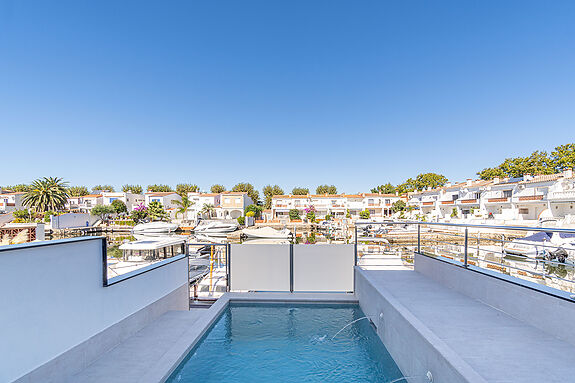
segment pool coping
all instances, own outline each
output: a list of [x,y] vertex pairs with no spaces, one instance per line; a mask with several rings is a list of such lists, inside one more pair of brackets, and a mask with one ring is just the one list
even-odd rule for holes
[[184,333],[179,339],[147,372],[140,381],[142,383],[152,383],[165,382],[189,353],[203,337],[231,302],[237,302],[248,303],[252,302],[267,303],[274,303],[327,304],[331,303],[354,304],[359,304],[358,299],[354,294],[346,293],[224,293],[194,324],[194,326]]

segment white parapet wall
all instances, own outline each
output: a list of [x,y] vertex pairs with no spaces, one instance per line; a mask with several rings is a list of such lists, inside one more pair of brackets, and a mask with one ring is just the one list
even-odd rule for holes
[[231,283],[231,290],[236,291],[290,291],[290,245],[277,245],[273,244],[267,245],[232,244],[230,253]]
[[80,370],[103,353],[136,332],[152,320],[168,310],[185,310],[189,308],[188,295],[188,263],[185,257],[164,266],[107,287],[103,283],[103,239],[98,237],[73,239],[0,247],[0,305],[2,312],[0,319],[0,381],[57,382]]
[[298,292],[313,292],[317,291],[326,292],[350,292],[354,290],[354,269],[355,257],[353,244],[332,244],[310,245],[301,244],[303,245],[294,245],[293,256],[293,265],[294,291]]
[[296,245],[276,244],[266,245],[232,244],[230,253],[231,291],[254,291],[301,292],[352,292],[354,285],[354,266],[355,260],[354,245],[342,244],[308,245]]

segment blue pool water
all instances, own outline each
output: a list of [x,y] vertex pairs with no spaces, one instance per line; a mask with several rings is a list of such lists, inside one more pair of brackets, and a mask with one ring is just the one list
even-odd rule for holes
[[377,336],[370,322],[364,319],[352,324],[340,333],[335,339],[331,339],[343,326],[365,315],[357,305],[258,304],[231,304],[224,312],[200,343],[194,348],[169,378],[168,382],[361,382],[389,382],[402,376],[401,372]]

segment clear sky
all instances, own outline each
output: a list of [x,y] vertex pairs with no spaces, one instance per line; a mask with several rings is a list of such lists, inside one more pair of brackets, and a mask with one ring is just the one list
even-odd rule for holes
[[500,163],[505,157],[529,154],[532,150],[546,150],[575,140],[575,1],[534,1],[444,1],[230,0],[176,1],[60,0],[56,1],[0,0],[0,185],[28,182],[40,176],[60,176],[76,185],[192,182],[206,189],[215,182],[229,186],[246,180],[259,188],[269,183],[285,187],[335,184],[341,192],[358,192],[386,182],[398,183],[421,172],[437,171],[456,181],[475,176],[477,170]]

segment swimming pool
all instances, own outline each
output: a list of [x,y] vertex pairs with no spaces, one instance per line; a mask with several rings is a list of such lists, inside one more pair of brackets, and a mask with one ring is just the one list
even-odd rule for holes
[[[213,326],[170,376],[168,382],[367,382],[389,382],[402,377],[401,372],[378,337],[372,325],[360,309],[357,304],[274,304],[230,303]],[[340,329],[356,319],[360,319],[343,330],[332,339]]]

